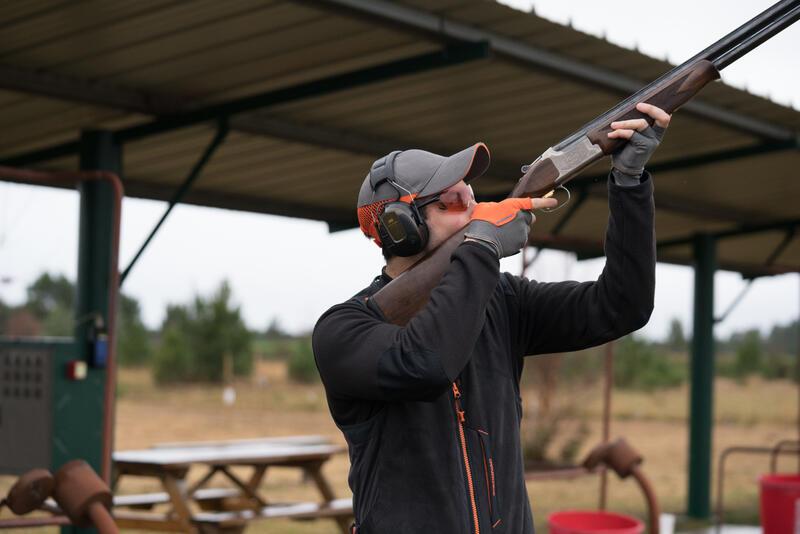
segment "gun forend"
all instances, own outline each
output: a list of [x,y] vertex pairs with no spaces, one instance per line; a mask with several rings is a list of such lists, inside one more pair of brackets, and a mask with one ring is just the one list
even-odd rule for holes
[[709,82],[719,79],[719,72],[712,62],[704,59],[695,62],[671,77],[658,84],[654,84],[650,87],[633,102],[629,102],[626,106],[607,116],[602,116],[588,125],[586,135],[592,143],[601,147],[604,154],[608,155],[618,149],[626,141],[622,139],[610,139],[607,134],[612,131],[610,126],[612,122],[636,118],[644,118],[652,125],[653,119],[637,110],[635,106],[640,102],[648,103],[658,107],[670,114],[692,98]]

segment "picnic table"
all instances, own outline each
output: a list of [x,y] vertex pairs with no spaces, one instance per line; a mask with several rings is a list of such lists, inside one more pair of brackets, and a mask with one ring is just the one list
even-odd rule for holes
[[[348,498],[338,500],[320,468],[333,456],[347,450],[318,436],[295,436],[293,437],[211,442],[194,442],[163,444],[140,450],[118,451],[114,453],[114,488],[123,476],[153,477],[159,480],[164,491],[137,495],[114,495],[114,517],[119,527],[184,532],[191,534],[241,532],[249,521],[272,518],[313,519],[328,518],[335,520],[344,533],[352,522],[352,501]],[[258,491],[269,467],[285,467],[298,469],[313,481],[320,494],[319,501],[297,502],[271,502]],[[205,487],[218,472],[227,479],[230,487],[220,488]],[[186,478],[190,468],[200,466],[206,473],[190,486]],[[238,475],[231,469],[238,466],[249,467],[249,476]],[[171,507],[165,514],[152,511],[155,505],[167,504]]]

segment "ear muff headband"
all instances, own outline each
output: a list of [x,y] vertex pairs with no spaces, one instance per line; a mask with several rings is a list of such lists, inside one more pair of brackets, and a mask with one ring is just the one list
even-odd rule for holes
[[[401,151],[394,151],[386,156],[375,161],[370,170],[370,182],[373,192],[373,198],[378,187],[385,182],[389,183],[398,193],[398,199],[386,203],[379,207],[375,223],[382,246],[395,255],[403,257],[412,256],[424,250],[428,240],[428,229],[415,204],[412,193],[394,182],[394,160]],[[403,191],[408,194],[409,202],[399,201],[403,196]]]
[[394,161],[396,157],[401,151],[392,151],[391,153],[375,161],[372,165],[370,171],[370,183],[374,194],[378,187],[385,181],[387,181],[398,189],[392,180],[394,176]]

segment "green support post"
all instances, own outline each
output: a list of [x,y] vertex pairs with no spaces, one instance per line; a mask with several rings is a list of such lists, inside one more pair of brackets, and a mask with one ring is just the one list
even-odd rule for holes
[[[103,416],[106,370],[104,363],[95,358],[96,332],[108,328],[108,298],[111,275],[110,269],[114,224],[114,197],[112,187],[104,181],[84,181],[78,185],[80,196],[79,253],[75,303],[74,352],[71,358],[86,361],[88,365],[87,378],[81,381],[58,381],[54,389],[53,438],[52,468],[57,469],[69,460],[79,458],[88,462],[96,472],[101,473]],[[119,174],[121,165],[121,150],[111,131],[84,131],[81,137],[80,170],[104,170]],[[95,533],[93,528],[88,529],[66,526],[61,529],[61,534]]]
[[714,297],[714,276],[716,268],[716,245],[714,236],[710,234],[697,234],[694,239],[694,266],[695,270],[693,334],[692,338],[691,369],[688,501],[687,515],[693,518],[705,519],[710,516],[711,456],[712,446],[714,363],[713,311]]
[[[108,295],[110,280],[110,263],[113,235],[114,213],[114,197],[111,185],[103,181],[87,181],[79,183],[80,201],[79,253],[76,293],[76,318],[75,339],[90,361],[88,336],[95,319],[99,318],[105,327],[108,315]],[[81,138],[80,165],[81,170],[105,170],[119,175],[121,164],[121,149],[112,132],[106,131],[83,131]]]

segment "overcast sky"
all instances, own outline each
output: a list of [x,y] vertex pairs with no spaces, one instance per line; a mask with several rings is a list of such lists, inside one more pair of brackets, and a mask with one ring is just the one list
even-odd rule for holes
[[[187,303],[195,293],[209,294],[227,278],[249,326],[262,330],[275,318],[291,332],[309,331],[322,311],[366,286],[383,264],[378,248],[354,230],[329,234],[325,223],[215,209],[178,205],[123,285],[123,291],[139,299],[147,326],[158,328],[168,303]],[[627,47],[637,46],[645,54],[679,63],[767,7],[772,2],[688,1],[655,2],[641,1],[598,2],[549,0],[533,2],[538,15],[563,23],[570,21],[575,28]],[[25,301],[25,287],[42,272],[61,273],[74,280],[77,263],[78,198],[76,193],[0,182],[0,299],[13,305]],[[795,25],[723,71],[723,81],[787,105],[800,106],[800,24]],[[800,306],[800,279],[795,274],[758,279],[734,312],[715,329],[718,336],[726,336],[732,331],[755,326],[765,332],[775,324],[786,324],[797,317]],[[691,268],[659,264],[657,275],[656,307],[649,325],[641,331],[649,338],[663,338],[673,317],[679,318],[688,332],[691,328],[693,277]],[[123,208],[120,270],[124,268],[166,208],[166,203],[126,198]],[[577,263],[569,253],[545,252],[528,275],[543,280],[594,279],[602,268],[602,259]],[[716,278],[716,314],[723,312],[745,284],[737,273],[719,272]],[[504,270],[520,272],[519,255],[502,261]],[[505,2],[528,10],[530,2]]]

